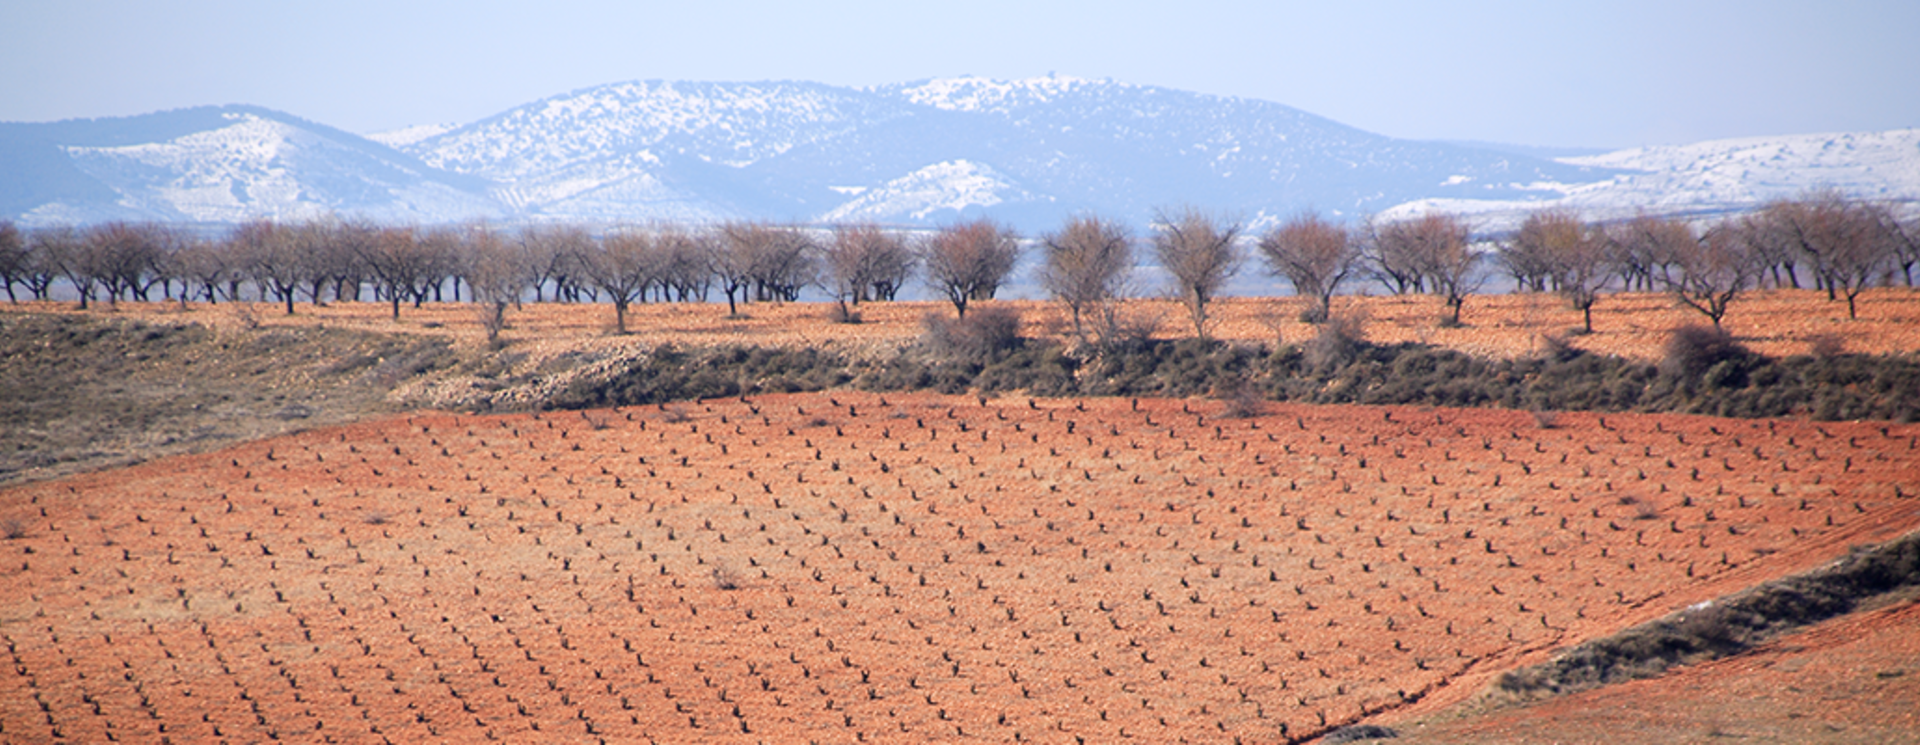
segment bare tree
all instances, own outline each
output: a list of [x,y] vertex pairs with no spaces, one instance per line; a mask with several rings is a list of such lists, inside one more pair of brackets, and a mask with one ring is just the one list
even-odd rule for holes
[[1809,193],[1796,200],[1771,203],[1760,212],[1750,237],[1757,238],[1763,250],[1794,251],[1807,258],[1813,269],[1817,285],[1826,291],[1831,301],[1844,295],[1848,303],[1850,318],[1857,318],[1857,296],[1886,270],[1894,251],[1894,238],[1886,231],[1880,216],[1866,205],[1851,201],[1836,190],[1828,189]]
[[462,251],[464,272],[472,300],[479,306],[481,322],[489,343],[497,342],[501,331],[506,328],[506,311],[509,305],[517,304],[531,282],[528,264],[522,260],[518,246],[509,244],[498,232],[483,223],[471,227],[463,233]]
[[433,255],[424,248],[414,227],[387,227],[379,231],[372,239],[360,245],[361,259],[380,296],[390,303],[392,319],[399,319],[401,301],[418,294],[416,290],[429,281],[435,271]]
[[1042,236],[1045,258],[1040,277],[1042,287],[1069,308],[1076,336],[1086,340],[1085,317],[1088,311],[1099,311],[1111,325],[1115,303],[1123,294],[1133,266],[1132,241],[1123,225],[1093,216],[1072,217],[1061,230]]
[[1375,216],[1367,219],[1362,225],[1359,236],[1362,255],[1368,273],[1390,291],[1397,295],[1424,292],[1427,288],[1424,263],[1415,251],[1420,246],[1415,242],[1385,239],[1386,234],[1393,225],[1384,224]]
[[19,280],[35,300],[45,301],[50,299],[52,286],[63,276],[59,256],[63,243],[74,239],[72,228],[58,227],[35,229],[27,235],[25,264],[20,272]]
[[1211,215],[1195,207],[1187,207],[1174,214],[1158,212],[1150,245],[1159,264],[1171,277],[1182,302],[1189,314],[1198,338],[1206,339],[1207,306],[1240,267],[1242,258],[1236,243],[1243,229],[1240,223]]
[[23,234],[11,220],[0,220],[0,282],[4,283],[10,302],[17,304],[19,301],[14,289],[15,284],[23,283],[31,258]]
[[[228,287],[242,276],[235,260],[225,249],[227,244],[188,234],[182,237],[182,242],[174,256],[177,278],[183,284],[180,295],[182,304],[197,296],[210,304],[217,303],[222,289]],[[228,300],[235,299],[229,294]]]
[[83,245],[79,254],[81,266],[93,274],[93,281],[101,285],[111,304],[124,297],[145,300],[150,287],[158,281],[166,228],[156,223],[131,223],[113,221],[89,227],[82,235]]
[[448,285],[451,280],[454,301],[458,303],[461,281],[459,273],[462,238],[461,231],[457,227],[446,226],[428,230],[419,236],[415,247],[419,261],[419,273],[408,293],[417,309],[429,299],[435,302],[442,302]]
[[658,261],[655,249],[655,234],[645,229],[623,229],[610,232],[595,245],[591,245],[581,257],[580,268],[587,279],[598,289],[606,293],[616,312],[616,328],[619,334],[627,334],[626,315],[629,307],[652,282]]
[[1360,267],[1361,247],[1346,227],[1331,222],[1312,212],[1304,212],[1269,232],[1260,240],[1259,248],[1271,274],[1286,277],[1293,286],[1296,295],[1310,300],[1312,305],[1301,314],[1302,321],[1321,323],[1329,318],[1330,299],[1340,284]]
[[1432,293],[1442,297],[1450,314],[1440,322],[1450,326],[1458,325],[1465,297],[1477,288],[1479,279],[1477,272],[1478,257],[1469,243],[1470,229],[1458,216],[1435,212],[1416,218],[1387,224],[1378,228],[1374,239],[1381,255],[1398,257],[1395,261],[1404,261]]
[[1920,214],[1913,215],[1904,220],[1900,219],[1891,207],[1877,204],[1874,211],[1882,223],[1882,229],[1891,244],[1892,262],[1905,285],[1910,288],[1915,286],[1913,267],[1920,262]]
[[834,295],[843,317],[850,317],[849,303],[855,305],[871,299],[891,299],[913,270],[914,258],[902,236],[870,224],[835,226],[833,239],[822,248],[826,289]]
[[545,300],[545,288],[552,286],[555,301],[561,300],[566,291],[567,279],[576,273],[577,260],[591,245],[592,239],[585,229],[575,225],[535,225],[526,225],[519,231],[516,242],[520,261],[524,266],[537,303]]
[[1583,331],[1590,334],[1593,330],[1592,310],[1612,274],[1611,258],[1615,253],[1604,232],[1595,227],[1583,224],[1575,217],[1568,226],[1561,218],[1554,218],[1560,225],[1547,230],[1541,245],[1546,248],[1552,283],[1558,293],[1583,314]]
[[668,225],[658,235],[656,241],[664,259],[659,281],[662,285],[662,299],[680,302],[705,301],[714,276],[710,261],[711,251],[707,244],[711,237],[701,233],[691,232],[678,226]]
[[816,269],[812,256],[812,242],[796,229],[759,222],[730,222],[720,226],[717,240],[712,244],[713,270],[728,298],[730,315],[738,316],[737,295],[739,300],[796,300],[801,289],[813,283]]
[[996,224],[984,217],[976,220],[944,227],[924,242],[921,248],[927,281],[942,293],[955,306],[958,317],[964,318],[969,302],[991,299],[1013,270],[1019,255],[1018,237],[1011,229]]
[[1611,226],[1605,230],[1610,248],[1609,262],[1621,278],[1625,289],[1649,291],[1661,288],[1658,279],[1667,274],[1679,252],[1687,250],[1697,240],[1692,230],[1683,220],[1641,214],[1629,221]]
[[96,255],[91,244],[79,231],[70,226],[60,225],[38,229],[33,234],[32,247],[48,269],[67,280],[79,295],[79,309],[84,310],[88,308],[103,272],[103,262]]
[[311,304],[316,307],[323,307],[325,292],[330,288],[334,290],[336,300],[347,275],[351,273],[352,258],[348,255],[351,248],[344,240],[344,224],[335,218],[308,221],[286,227],[298,256],[303,265],[300,274]]
[[1661,274],[1661,282],[1682,303],[1706,315],[1716,327],[1720,326],[1731,302],[1757,278],[1765,265],[1765,260],[1753,244],[1740,236],[1741,228],[1737,223],[1722,222],[1694,241],[1677,247],[1672,262]]
[[261,288],[263,296],[268,293],[284,303],[288,315],[295,314],[295,297],[309,273],[312,264],[303,255],[293,227],[262,219],[244,223],[233,229],[229,236],[237,254],[245,257],[246,274]]
[[1577,216],[1566,210],[1550,209],[1530,214],[1512,236],[1498,245],[1494,259],[1515,282],[1518,291],[1545,292],[1556,278],[1556,257],[1564,253],[1567,248],[1587,239],[1587,227]]
[[750,290],[754,275],[758,246],[762,240],[761,233],[769,228],[761,224],[748,222],[731,222],[722,225],[706,244],[709,250],[709,267],[727,300],[729,308],[729,318],[740,318],[739,302],[751,302]]
[[1603,232],[1587,224],[1571,211],[1552,209],[1530,214],[1512,238],[1501,245],[1495,256],[1521,288],[1538,292],[1551,289],[1567,299],[1572,308],[1583,312],[1583,332],[1592,333],[1592,309],[1611,275],[1610,257],[1616,253]]
[[760,301],[796,302],[804,288],[817,283],[819,269],[815,256],[817,248],[813,241],[805,232],[791,226],[767,226],[766,230],[758,231],[754,245],[754,282],[756,295]]

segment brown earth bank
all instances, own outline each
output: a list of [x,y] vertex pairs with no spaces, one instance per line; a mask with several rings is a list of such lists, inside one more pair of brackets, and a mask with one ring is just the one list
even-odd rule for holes
[[[0,491],[0,634],[12,663],[0,671],[0,737],[16,740],[216,740],[809,741],[1284,742],[1306,740],[1352,722],[1410,722],[1468,700],[1506,670],[1547,660],[1554,652],[1920,529],[1920,425],[1720,419],[1679,415],[1563,414],[1548,429],[1522,411],[1270,404],[1261,416],[1223,419],[1220,401],[981,398],[837,391],[573,412],[482,416],[425,412],[327,428]],[[1910,630],[1910,602],[1838,621],[1681,674],[1734,670],[1719,686],[1745,685],[1756,654],[1797,655],[1808,675],[1871,667],[1879,687],[1837,674],[1823,679],[1864,732],[1910,733],[1912,644],[1852,645],[1846,623]],[[1458,731],[1531,741],[1524,708]],[[1545,706],[1623,691],[1681,692],[1677,676],[1587,692]],[[1674,732],[1649,703],[1640,729],[1607,740]]]

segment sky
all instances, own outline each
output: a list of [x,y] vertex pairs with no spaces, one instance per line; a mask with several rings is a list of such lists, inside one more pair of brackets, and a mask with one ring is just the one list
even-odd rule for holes
[[1539,146],[1618,148],[1747,136],[1920,127],[1919,2],[1691,2],[1687,0],[1579,2],[1075,2],[972,0],[864,2],[504,2],[129,0],[12,0],[0,4],[0,121],[35,121],[137,114],[199,105],[253,103],[361,134],[417,124],[470,122],[544,97],[605,83],[641,79],[721,81],[799,80],[860,87],[968,74],[1005,79],[1057,73],[1278,102],[1380,134],[1411,139],[1473,140]]

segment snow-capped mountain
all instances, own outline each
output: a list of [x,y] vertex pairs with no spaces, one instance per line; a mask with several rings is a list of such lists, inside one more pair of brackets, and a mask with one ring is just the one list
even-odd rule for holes
[[1069,213],[1094,212],[1143,225],[1160,209],[1190,204],[1264,223],[1310,208],[1337,216],[1399,215],[1437,208],[1470,212],[1493,224],[1545,205],[1569,205],[1598,218],[1649,211],[1698,213],[1739,209],[1815,186],[1834,186],[1866,198],[1920,199],[1920,131],[1753,138],[1553,159],[1489,146],[1399,140],[1355,129],[1281,104],[1106,81],[1051,76],[1011,81],[953,77],[858,90],[804,82],[714,83],[635,81],[571,91],[462,125],[424,125],[361,137],[269,110],[242,106],[210,107],[124,118],[0,126],[0,214],[32,224],[120,219],[158,219],[213,223],[334,213],[391,221],[564,220],[604,224],[659,219],[699,221],[746,217],[812,222],[866,220],[926,226],[982,213],[1030,230],[1048,229]]
[[445,215],[493,211],[492,201],[475,192],[480,183],[438,171],[403,153],[357,136],[269,110],[244,105],[183,110],[139,117],[40,124],[0,124],[0,150],[14,189],[0,196],[0,205],[26,223],[87,222],[115,219],[229,223],[260,217],[299,218],[333,213],[362,215],[381,221],[438,221]]
[[1471,214],[1483,228],[1498,229],[1517,224],[1526,214],[1546,206],[1567,207],[1592,220],[1627,219],[1638,213],[1708,217],[1747,210],[1771,200],[1792,198],[1812,188],[1833,188],[1856,198],[1909,205],[1920,203],[1920,128],[1877,132],[1812,134],[1715,140],[1686,145],[1637,148],[1595,155],[1560,158],[1561,163],[1616,170],[1612,178],[1584,183],[1538,182],[1524,187],[1539,194],[1535,200],[1429,198],[1397,206],[1385,212],[1389,218],[1436,210]]

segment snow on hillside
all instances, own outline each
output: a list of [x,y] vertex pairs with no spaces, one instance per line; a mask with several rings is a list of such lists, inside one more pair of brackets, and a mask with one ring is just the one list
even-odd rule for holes
[[1640,211],[1709,214],[1741,209],[1820,185],[1875,199],[1920,201],[1920,130],[1753,138],[1552,159],[1492,147],[1390,139],[1277,103],[1101,80],[1049,76],[1006,81],[962,76],[856,90],[806,82],[729,83],[633,81],[582,89],[532,102],[464,126],[422,125],[362,137],[254,106],[208,108],[111,120],[0,125],[0,153],[23,165],[20,189],[0,195],[7,212],[32,222],[158,219],[221,222],[334,213],[419,222],[449,222],[473,218],[621,222],[656,219],[707,220],[745,217],[818,222],[854,219],[929,225],[962,213],[987,215],[1029,231],[1046,229],[1068,214],[1093,211],[1143,228],[1158,208],[1192,204],[1265,222],[1312,208],[1339,219],[1440,209],[1464,212],[1494,231],[1543,206],[1569,206],[1600,219]]
[[1519,186],[1539,192],[1538,200],[1423,199],[1400,204],[1382,213],[1390,220],[1438,210],[1473,215],[1485,230],[1503,230],[1517,225],[1526,215],[1541,208],[1570,208],[1590,219],[1624,219],[1640,213],[1706,216],[1750,209],[1771,200],[1793,197],[1813,188],[1833,188],[1855,198],[1910,203],[1920,201],[1920,128],[1877,132],[1809,134],[1717,140],[1685,145],[1636,148],[1589,156],[1560,158],[1561,163],[1621,170],[1612,178],[1586,183],[1541,182]]
[[1094,86],[1108,86],[1133,87],[1118,83],[1063,76],[1049,76],[1006,81],[969,76],[933,79],[899,86],[882,87],[877,90],[917,104],[953,111],[986,112],[1004,114],[1021,107],[1046,103],[1074,90]]
[[684,154],[704,162],[739,167],[782,154],[791,148],[888,119],[892,112],[856,92],[810,83],[719,84],[639,81],[586,89],[539,101],[413,144],[406,148],[434,166],[509,182],[533,178],[580,162],[643,149]]
[[1006,201],[1033,199],[1032,195],[1020,189],[991,167],[965,160],[954,160],[929,165],[878,187],[864,190],[858,197],[822,215],[821,222],[885,221],[904,215],[920,222],[948,212],[956,215],[969,208],[987,208]]
[[[160,142],[111,147],[65,147],[76,166],[120,194],[116,205],[122,217],[203,222],[238,222],[259,217],[304,218],[334,213],[351,213],[391,221],[432,220],[449,213],[489,213],[493,205],[456,189],[421,178],[421,174],[348,143],[338,142],[301,127],[251,114],[231,113],[224,115],[229,125]],[[88,211],[71,205],[45,205],[41,217]]]
[[368,139],[398,149],[441,134],[456,128],[459,124],[449,123],[447,124],[434,124],[416,125],[363,135]]

